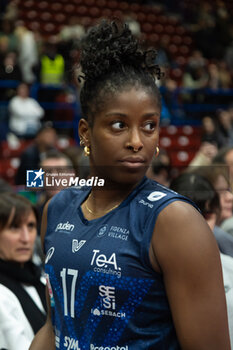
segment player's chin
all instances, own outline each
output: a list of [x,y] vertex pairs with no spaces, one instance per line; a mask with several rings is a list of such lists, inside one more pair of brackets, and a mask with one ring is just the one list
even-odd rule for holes
[[139,181],[140,182],[145,175],[148,168],[146,167],[142,167],[139,169],[132,169],[134,168],[128,169],[119,169],[118,173],[114,175],[115,181],[113,181],[122,185],[131,186],[132,186],[136,185]]

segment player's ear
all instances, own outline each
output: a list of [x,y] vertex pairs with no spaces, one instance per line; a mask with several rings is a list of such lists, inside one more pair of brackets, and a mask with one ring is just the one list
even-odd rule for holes
[[82,118],[81,120],[80,118],[78,132],[79,132],[80,144],[82,146],[89,146],[90,144],[89,129],[89,125],[87,121],[88,120],[86,120]]

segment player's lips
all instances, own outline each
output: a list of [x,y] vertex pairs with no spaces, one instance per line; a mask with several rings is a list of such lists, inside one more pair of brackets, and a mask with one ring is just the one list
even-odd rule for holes
[[125,166],[135,168],[140,167],[145,164],[145,159],[143,157],[137,156],[128,156],[120,160],[120,163]]

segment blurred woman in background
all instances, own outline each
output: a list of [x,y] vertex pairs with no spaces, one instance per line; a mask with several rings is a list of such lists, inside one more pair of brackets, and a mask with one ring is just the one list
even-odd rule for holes
[[4,193],[0,195],[0,335],[0,347],[9,350],[27,350],[35,334],[43,324],[46,317],[45,285],[41,276],[41,271],[31,260],[34,248],[34,245],[37,234],[37,214],[30,201],[20,195],[12,193]]

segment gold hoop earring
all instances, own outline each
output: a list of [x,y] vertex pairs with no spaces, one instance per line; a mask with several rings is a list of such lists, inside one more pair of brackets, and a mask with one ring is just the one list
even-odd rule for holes
[[160,151],[158,146],[157,145],[156,150],[155,157],[158,157]]
[[87,146],[85,146],[84,149],[84,154],[86,157],[90,155],[90,148]]
[[84,146],[84,140],[82,139],[80,139],[80,145],[81,147]]

